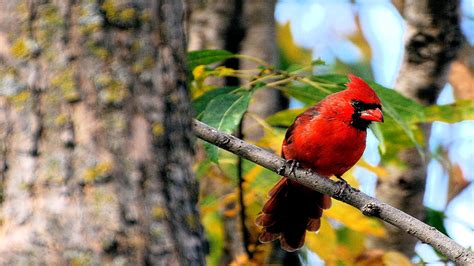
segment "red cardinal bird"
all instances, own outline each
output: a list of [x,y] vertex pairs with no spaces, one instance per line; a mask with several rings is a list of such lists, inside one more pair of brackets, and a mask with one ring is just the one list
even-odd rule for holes
[[[298,162],[300,166],[311,169],[321,175],[329,178],[334,175],[347,185],[341,176],[355,164],[363,154],[366,144],[366,131],[371,122],[383,122],[382,108],[380,100],[372,88],[360,78],[353,75],[349,75],[350,82],[346,84],[347,89],[330,95],[314,106],[308,109],[297,117],[292,125],[288,128],[282,146],[282,158]],[[284,250],[291,252],[301,248],[304,243],[306,231],[317,231],[320,226],[320,220],[323,210],[329,208],[331,204],[331,198],[327,195],[321,194],[285,177],[284,177],[268,192],[270,197],[256,221],[258,225],[264,227],[258,239],[264,243],[279,239]]]

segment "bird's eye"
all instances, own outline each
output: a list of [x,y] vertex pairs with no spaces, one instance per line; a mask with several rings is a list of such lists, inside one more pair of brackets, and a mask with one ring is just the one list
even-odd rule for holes
[[361,109],[359,108],[363,107],[363,103],[359,101],[352,101],[352,105],[357,109]]

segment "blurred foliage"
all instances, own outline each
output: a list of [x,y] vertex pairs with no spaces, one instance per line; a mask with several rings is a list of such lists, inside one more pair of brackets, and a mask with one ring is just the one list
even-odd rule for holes
[[454,198],[459,194],[473,182],[465,178],[465,176],[462,169],[459,164],[452,162],[450,158],[447,150],[441,147],[440,147],[432,153],[432,157],[441,164],[447,175],[448,179],[447,204],[449,204],[453,198]]
[[[321,60],[311,61],[311,52],[294,45],[288,24],[279,26],[278,39],[282,60],[279,67],[270,65],[258,58],[236,54],[221,50],[192,51],[188,55],[188,66],[191,78],[191,91],[196,117],[223,132],[232,133],[239,127],[243,116],[246,111],[254,91],[261,89],[276,89],[302,103],[303,108],[282,110],[264,120],[249,113],[262,127],[264,132],[263,137],[254,143],[259,146],[279,154],[286,129],[303,110],[321,100],[329,94],[343,90],[348,80],[346,76],[337,74],[323,75],[315,75],[313,71],[325,63]],[[238,202],[237,169],[237,156],[205,143],[206,156],[196,164],[196,173],[202,184],[200,204],[203,222],[210,244],[209,265],[218,265],[225,251],[224,220],[245,211],[245,224],[250,234],[250,243],[247,243],[251,256],[244,254],[234,259],[231,265],[262,265],[271,252],[272,245],[262,244],[257,241],[259,229],[255,224],[255,218],[267,198],[266,194],[280,177],[272,172],[243,159],[242,167],[244,199],[242,203]],[[317,233],[308,233],[302,258],[308,257],[303,254],[310,251],[315,253],[329,265],[411,265],[410,260],[400,253],[365,249],[364,244],[366,237],[385,237],[384,228],[379,220],[362,215],[359,211],[350,206],[333,200],[333,206],[323,214],[321,230]],[[399,151],[408,147],[416,147],[422,156],[426,156],[425,141],[419,125],[435,121],[451,123],[474,118],[474,101],[460,101],[449,105],[425,107],[403,96],[396,91],[367,80],[381,98],[386,122],[381,125],[374,125],[370,127],[379,141],[379,149],[384,162],[399,163],[396,155]],[[260,66],[254,69],[231,69],[219,65],[218,63],[230,58],[253,61]],[[229,77],[239,77],[243,82],[240,87],[218,87],[205,83],[208,77],[220,78]],[[428,222],[443,231],[443,213],[428,209]],[[374,173],[381,178],[387,177],[387,171],[383,167],[371,165],[362,160],[356,165]],[[362,35],[359,31],[351,39],[355,44],[368,48]],[[351,170],[345,174],[345,179],[355,187],[359,186]],[[217,189],[231,183],[235,189],[223,192]],[[225,209],[230,203],[235,203],[235,208]],[[456,172],[456,166],[452,166],[452,172]],[[364,73],[367,66],[361,66]],[[456,194],[460,192],[458,185]],[[340,70],[353,68],[345,67]]]
[[307,65],[311,63],[311,51],[297,46],[293,40],[290,27],[290,23],[287,23],[283,25],[277,24],[277,40],[278,46],[280,50],[280,68],[287,69],[293,64]]
[[444,234],[448,236],[446,229],[444,225],[444,221],[445,215],[443,212],[435,210],[430,208],[426,208],[426,213],[425,222],[430,225],[434,227]]

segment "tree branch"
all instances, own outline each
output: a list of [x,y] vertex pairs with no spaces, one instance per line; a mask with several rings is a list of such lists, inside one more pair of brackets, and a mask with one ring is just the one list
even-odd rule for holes
[[290,168],[286,161],[278,156],[254,145],[249,144],[231,135],[220,132],[213,128],[199,121],[194,120],[194,132],[196,136],[208,142],[242,157],[277,173],[285,176],[321,193],[327,194],[335,198],[359,209],[364,215],[377,217],[401,229],[417,238],[421,241],[430,245],[451,260],[460,265],[474,265],[474,253],[466,249],[451,239],[434,228],[407,214],[387,204],[360,192],[345,190],[338,198],[339,186],[336,182],[321,176],[308,169],[298,167],[290,175]]

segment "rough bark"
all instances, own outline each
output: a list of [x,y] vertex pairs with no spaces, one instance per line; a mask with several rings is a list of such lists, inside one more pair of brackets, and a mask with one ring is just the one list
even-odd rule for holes
[[[395,88],[405,96],[425,105],[434,104],[440,91],[446,83],[450,64],[455,57],[459,47],[461,38],[461,33],[459,25],[459,1],[446,1],[426,0],[420,1],[406,0],[403,6],[403,12],[407,25],[405,52],[399,76]],[[402,152],[399,157],[404,166],[392,165],[387,166],[391,177],[378,183],[376,193],[378,198],[398,208],[419,219],[423,219],[424,215],[423,198],[425,189],[426,169],[426,162],[421,158],[416,149],[412,148]],[[387,238],[373,240],[371,245],[378,248],[393,249],[400,251],[409,256],[413,256],[416,239],[401,232],[396,228],[387,224],[387,229],[389,234]],[[429,138],[430,125],[424,125],[425,139]]]
[[1,204],[0,265],[32,264],[59,265],[79,264],[84,265],[118,264],[141,265],[203,265],[205,254],[203,236],[196,204],[197,198],[197,187],[190,168],[192,157],[191,117],[186,86],[185,62],[184,9],[181,1],[166,0],[160,1],[14,1],[0,0],[0,41],[9,47],[0,51],[0,162],[0,186],[3,190]]

